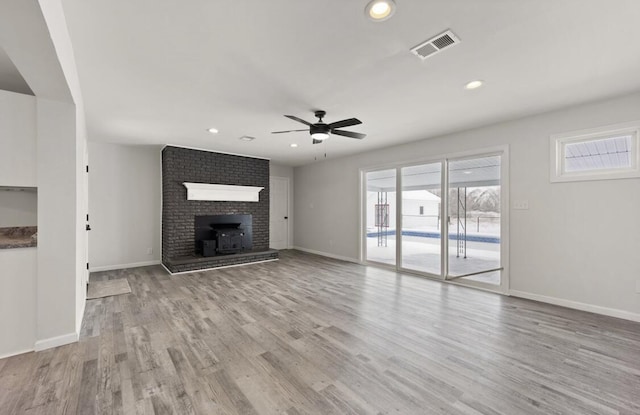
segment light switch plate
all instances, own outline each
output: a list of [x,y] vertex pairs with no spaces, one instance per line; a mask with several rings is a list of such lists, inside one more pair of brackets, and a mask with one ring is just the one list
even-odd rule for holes
[[512,205],[514,210],[528,210],[529,208],[528,200],[516,200],[515,202],[514,200]]

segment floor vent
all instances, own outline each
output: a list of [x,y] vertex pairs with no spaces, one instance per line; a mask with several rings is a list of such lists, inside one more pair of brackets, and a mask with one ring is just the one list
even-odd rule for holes
[[436,54],[443,50],[460,43],[460,39],[450,30],[448,30],[412,48],[410,51],[423,60]]

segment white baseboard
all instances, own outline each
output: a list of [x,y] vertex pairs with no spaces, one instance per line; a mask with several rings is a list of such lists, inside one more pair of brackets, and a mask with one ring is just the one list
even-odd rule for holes
[[294,246],[293,249],[309,253],[327,257],[344,261],[354,263],[360,264],[360,261],[356,259],[348,257],[337,255],[330,253],[323,252],[305,248],[297,246]]
[[8,353],[0,355],[0,360],[3,359],[22,354],[32,352],[35,350],[32,348],[30,349],[19,350],[17,351]]
[[196,273],[214,270],[244,266],[245,266],[276,261],[280,259],[267,259],[269,260],[264,260],[252,262],[222,266],[210,268],[193,270],[191,271],[176,272],[172,272],[163,264],[161,264],[164,269],[172,276],[177,275]]
[[133,263],[102,266],[92,267],[90,268],[90,272],[96,272],[116,270],[122,269],[142,267],[147,266],[158,265],[162,262],[159,260],[151,260],[153,261],[148,261]]
[[46,339],[36,341],[34,348],[36,352],[77,342],[79,338],[78,333],[74,332],[63,335]]
[[510,290],[508,295],[532,300],[551,304],[573,309],[614,317],[637,322],[640,322],[640,314],[635,313],[622,310],[605,307],[569,300],[553,297],[546,296],[515,290]]

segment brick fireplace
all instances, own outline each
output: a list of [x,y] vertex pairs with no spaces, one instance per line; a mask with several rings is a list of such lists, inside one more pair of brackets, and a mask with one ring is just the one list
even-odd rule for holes
[[[172,273],[219,267],[273,259],[277,259],[277,251],[269,250],[269,161],[262,159],[197,150],[171,146],[166,146],[162,153],[162,262]],[[201,248],[196,241],[196,218],[216,215],[251,215],[251,249],[239,249],[231,255],[223,255],[203,256]],[[258,202],[229,201],[187,200],[187,190],[182,183],[202,183],[241,186],[253,186],[262,187]]]

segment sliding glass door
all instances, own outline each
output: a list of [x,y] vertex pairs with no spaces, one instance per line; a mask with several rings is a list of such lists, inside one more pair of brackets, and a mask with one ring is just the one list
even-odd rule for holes
[[418,271],[438,276],[442,274],[441,246],[442,238],[441,207],[442,162],[438,162],[401,168],[402,187],[401,198],[402,209],[401,232],[401,267],[410,270]]
[[396,265],[396,169],[376,171],[366,173],[366,200],[365,204],[366,214],[366,260],[391,265]]
[[449,247],[447,279],[465,278],[493,285],[501,285],[501,275],[501,156],[495,155],[486,157],[448,160],[448,187]]
[[504,175],[502,167],[503,153],[470,157],[446,158],[431,162],[363,172],[364,193],[364,258],[366,262],[378,263],[444,280],[454,280],[461,283],[497,288],[502,285],[503,268],[502,261],[503,224],[507,221],[502,215],[503,205],[502,183]]

